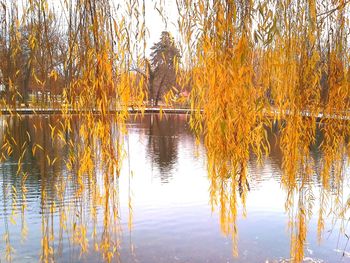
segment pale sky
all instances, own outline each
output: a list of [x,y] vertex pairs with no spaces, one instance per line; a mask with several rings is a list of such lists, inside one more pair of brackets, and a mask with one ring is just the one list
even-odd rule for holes
[[[176,4],[176,0],[145,0],[146,12],[146,26],[148,30],[147,41],[147,46],[146,55],[149,56],[152,45],[160,39],[161,32],[165,30],[170,32],[178,43],[181,40],[177,28],[178,12]],[[111,0],[116,8],[118,6],[122,7],[117,11],[117,17],[122,12],[126,10],[126,4],[130,0]],[[54,9],[57,13],[61,11],[63,0],[48,0],[49,6]],[[19,12],[22,13],[21,7],[26,0],[16,0],[19,7]],[[164,20],[161,15],[156,9],[162,10],[163,14],[166,18],[167,24]],[[139,6],[142,7],[142,0],[139,0]],[[14,0],[6,0],[10,3]],[[140,9],[140,13],[142,12]]]
[[[148,56],[150,53],[150,49],[154,43],[160,39],[161,32],[165,30],[170,32],[178,43],[179,41],[179,35],[177,27],[178,13],[176,5],[176,0],[145,0],[146,8],[146,26],[149,32],[147,39],[147,46],[146,55]],[[167,24],[164,20],[161,15],[156,9],[155,7],[160,8],[160,4],[164,9],[163,15],[166,17]],[[113,0],[116,2],[125,2],[125,0]]]

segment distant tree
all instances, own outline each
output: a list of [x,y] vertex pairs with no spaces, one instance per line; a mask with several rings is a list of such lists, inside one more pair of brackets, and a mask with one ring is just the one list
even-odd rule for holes
[[53,11],[48,10],[48,7],[43,8],[43,1],[33,2],[32,8],[28,8],[24,14],[18,11],[17,3],[11,3],[1,2],[0,9],[0,59],[3,63],[0,64],[0,70],[3,76],[1,81],[4,88],[5,99],[12,105],[18,103],[22,103],[29,107],[29,92],[44,93],[46,101],[49,95],[62,93],[62,85],[57,81],[59,72],[59,69],[63,68],[63,54],[67,53],[66,50],[62,52],[59,48],[64,42],[59,26],[57,17]]
[[19,15],[18,7],[15,2],[7,3],[2,1],[0,11],[0,61],[1,59],[0,68],[2,72],[2,83],[5,88],[6,100],[8,104],[15,105],[15,82],[17,78],[20,66],[19,58],[20,56],[20,40],[19,27],[17,22]]
[[135,67],[131,69],[141,74],[147,81],[147,87],[149,95],[149,99],[156,107],[163,95],[173,87],[177,85],[176,80],[176,69],[180,61],[181,56],[180,52],[175,43],[174,39],[169,32],[163,30],[160,40],[151,47],[152,52],[150,60],[146,59],[145,62],[145,69],[144,71],[139,68]]
[[152,50],[151,57],[151,68],[154,74],[152,86],[151,96],[154,102],[154,105],[158,106],[158,103],[162,96],[174,86],[176,85],[176,69],[181,57],[180,52],[175,43],[174,39],[169,32],[163,31],[159,42],[155,43],[151,49]]

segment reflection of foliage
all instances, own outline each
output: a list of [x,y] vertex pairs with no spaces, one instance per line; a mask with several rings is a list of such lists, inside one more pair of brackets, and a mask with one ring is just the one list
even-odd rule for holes
[[[95,249],[100,252],[107,261],[117,252],[120,244],[120,226],[114,222],[119,222],[118,172],[121,164],[114,161],[116,156],[123,157],[122,142],[119,136],[123,128],[109,122],[103,124],[101,117],[91,116],[87,118],[80,116],[72,117],[69,121],[71,129],[61,129],[64,119],[52,116],[46,119],[39,116],[27,117],[20,119],[10,117],[7,121],[9,127],[4,129],[3,145],[10,146],[10,158],[20,165],[10,167],[13,173],[19,173],[11,183],[15,188],[16,193],[11,187],[4,191],[8,216],[7,220],[16,219],[16,196],[21,195],[25,197],[28,193],[26,189],[32,184],[41,186],[34,193],[41,199],[42,229],[43,245],[41,258],[49,260],[60,254],[63,248],[63,240],[66,230],[74,245],[78,246],[82,253],[91,249],[88,245],[91,240]],[[327,138],[331,139],[335,134],[338,139],[347,127],[340,125],[337,130],[327,129],[325,123],[320,126],[325,145],[319,145],[321,167],[322,171],[316,170],[310,147],[306,145],[305,135],[310,127],[315,127],[305,119],[298,124],[297,119],[291,119],[290,122],[282,121],[278,137],[281,141],[281,149],[283,153],[281,182],[287,193],[286,208],[290,217],[289,223],[292,243],[291,252],[295,259],[301,259],[307,231],[307,226],[315,203],[320,201],[319,222],[319,230],[321,235],[327,215],[331,212],[343,219],[348,208],[342,204],[342,192],[344,173],[342,165],[345,152],[331,150],[335,145],[333,140],[326,143]],[[251,184],[258,178],[249,178],[248,166],[251,161],[248,153],[247,163],[231,166],[236,157],[227,152],[216,153],[222,159],[215,159],[208,148],[208,165],[211,185],[210,190],[213,207],[220,206],[220,219],[222,232],[233,237],[235,252],[237,252],[238,231],[237,224],[239,198],[244,203]],[[153,115],[153,126],[149,122],[152,115],[146,115],[146,119],[141,121],[151,130],[150,153],[155,162],[159,162],[160,169],[171,169],[171,158],[176,158],[177,143],[174,135],[185,125],[184,116],[168,116],[161,121],[157,115]],[[157,143],[169,144],[168,140],[162,141],[162,137],[167,137],[171,141],[168,147],[175,152],[160,161],[162,152]],[[52,217],[57,214],[60,225],[57,237],[52,232]],[[22,202],[21,214],[23,235],[27,232],[25,222],[26,203]],[[315,181],[321,179],[322,185],[319,200],[315,200],[316,193],[314,187]],[[299,136],[289,134],[296,129],[289,129],[303,123]],[[25,163],[28,158],[34,158],[36,165],[29,168]],[[35,183],[38,178],[26,175],[33,174],[33,168],[39,175],[39,183]],[[3,153],[5,158],[8,150],[4,146]],[[12,242],[8,239],[8,247],[10,252]],[[234,151],[244,151],[237,145]],[[268,141],[276,138],[270,133]],[[226,138],[217,138],[222,144]],[[25,145],[23,153],[19,144]],[[59,244],[57,250],[54,245],[57,240]],[[94,121],[94,129],[86,129],[91,126]],[[100,236],[97,230],[103,228]],[[11,238],[10,228],[7,232]],[[323,182],[329,184],[323,187]]]
[[[101,252],[105,260],[111,261],[119,247],[120,241],[118,224],[119,220],[118,178],[120,170],[120,165],[117,158],[124,158],[120,138],[122,127],[117,125],[108,125],[99,118],[86,118],[77,116],[70,120],[55,117],[45,118],[36,116],[22,119],[14,118],[8,118],[9,125],[5,131],[2,153],[4,158],[14,158],[18,164],[16,173],[21,182],[13,182],[13,193],[16,197],[12,200],[16,202],[17,195],[21,195],[21,200],[26,200],[27,188],[31,183],[31,179],[37,182],[38,178],[31,178],[35,168],[39,174],[40,189],[35,193],[41,201],[42,229],[42,242],[41,261],[51,261],[63,250],[63,243],[64,233],[67,232],[73,243],[79,247],[82,253],[88,252],[89,234],[93,237],[94,250]],[[26,202],[22,201],[21,213],[22,217],[23,235],[27,232],[25,221]],[[59,236],[55,238],[53,224],[56,219],[52,217],[57,213],[59,223]],[[25,162],[27,158],[35,159],[36,167],[28,167]],[[95,130],[87,129],[90,121],[95,122]],[[100,239],[97,235],[97,229],[102,226],[103,230]],[[10,239],[8,239],[9,257],[11,256]],[[12,207],[13,219],[17,210],[16,207]],[[57,251],[54,244],[57,239],[59,244]],[[97,221],[102,214],[103,222]],[[92,223],[92,231],[88,231]],[[63,124],[67,120],[70,124]]]
[[164,182],[168,182],[168,176],[171,176],[172,166],[176,163],[177,159],[178,151],[178,140],[177,136],[181,129],[185,129],[183,121],[179,120],[179,116],[173,115],[168,115],[160,119],[160,115],[148,115],[144,117],[149,119],[149,130],[148,151],[153,160],[151,161],[155,163],[159,166],[161,180]]

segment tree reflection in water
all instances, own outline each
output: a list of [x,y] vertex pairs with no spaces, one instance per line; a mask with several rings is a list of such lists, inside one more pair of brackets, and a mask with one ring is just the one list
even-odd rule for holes
[[160,179],[162,183],[168,183],[172,176],[172,170],[174,169],[174,165],[177,161],[178,155],[178,144],[179,140],[178,138],[180,131],[186,131],[186,115],[179,115],[171,114],[161,117],[157,114],[155,115],[146,115],[144,121],[149,123],[148,141],[147,146],[147,151],[152,161],[152,163],[156,164],[160,174]]

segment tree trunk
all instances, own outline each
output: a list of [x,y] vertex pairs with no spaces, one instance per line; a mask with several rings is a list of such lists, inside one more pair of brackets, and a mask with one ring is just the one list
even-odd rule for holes
[[26,107],[29,107],[28,100],[28,93],[29,83],[31,72],[31,67],[30,62],[27,62],[25,76],[24,75],[23,85],[22,102],[23,103],[24,103]]
[[154,76],[152,71],[149,75],[149,81],[148,85],[149,93],[149,103],[152,107],[153,105],[153,101],[154,97],[153,96],[154,88],[153,84],[154,86]]
[[155,106],[158,106],[158,102],[160,98],[161,91],[165,81],[167,75],[167,71],[163,76],[158,89],[157,92],[157,94],[155,100]]

